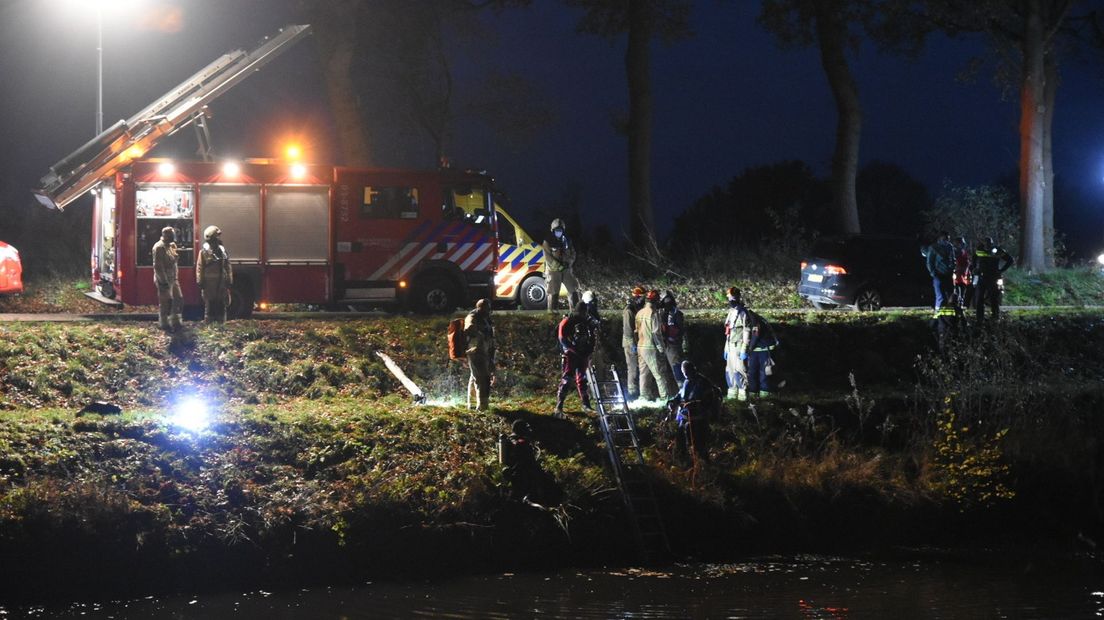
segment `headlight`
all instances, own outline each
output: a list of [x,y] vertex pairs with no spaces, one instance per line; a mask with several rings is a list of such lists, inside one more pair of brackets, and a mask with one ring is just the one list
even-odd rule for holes
[[1104,265],[1104,254],[1100,254],[1097,258],[1097,262],[1102,265]]

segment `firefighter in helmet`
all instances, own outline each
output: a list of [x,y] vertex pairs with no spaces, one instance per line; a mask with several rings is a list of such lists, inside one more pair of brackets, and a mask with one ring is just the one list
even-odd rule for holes
[[225,322],[230,298],[230,291],[233,280],[233,274],[228,255],[221,241],[221,229],[213,225],[207,227],[204,232],[205,241],[197,259],[196,268],[196,281],[200,288],[204,304],[204,322]]
[[641,396],[640,376],[638,361],[638,356],[635,317],[645,304],[645,290],[639,286],[635,286],[632,290],[622,314],[623,321],[622,330],[622,345],[626,363],[626,378],[628,397],[631,401]]
[[672,373],[665,355],[666,345],[663,333],[659,306],[660,300],[658,291],[652,290],[647,293],[645,306],[636,314],[635,323],[640,381],[641,388],[649,378],[653,378],[658,388],[659,398],[666,401],[675,390]]
[[665,340],[665,357],[672,371],[674,379],[677,385],[681,385],[685,377],[682,371],[682,363],[685,358],[687,343],[685,335],[685,320],[683,312],[678,308],[677,301],[672,291],[666,291],[661,303],[663,308],[662,327]]
[[161,330],[178,330],[181,325],[181,315],[182,293],[178,277],[178,250],[175,241],[175,230],[171,227],[164,227],[162,231],[161,239],[155,243],[152,250],[154,271],[154,279],[158,294],[159,308],[159,323]]
[[545,278],[547,285],[547,311],[552,312],[556,310],[561,284],[568,290],[569,307],[573,309],[578,302],[578,282],[573,273],[573,267],[576,257],[576,251],[573,243],[566,234],[564,220],[557,218],[551,222],[549,235],[543,243],[545,271]]

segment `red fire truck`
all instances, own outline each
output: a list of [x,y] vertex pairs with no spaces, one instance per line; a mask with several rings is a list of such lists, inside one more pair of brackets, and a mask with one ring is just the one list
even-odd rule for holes
[[157,297],[152,274],[152,248],[164,226],[174,227],[180,250],[180,276],[186,304],[200,303],[194,276],[195,255],[202,244],[202,231],[209,225],[220,226],[235,272],[230,315],[247,317],[257,304],[302,303],[334,306],[399,303],[424,311],[445,312],[478,298],[494,296],[499,251],[493,181],[487,174],[447,169],[432,171],[364,169],[310,165],[290,160],[249,160],[241,162],[179,162],[145,157],[161,139],[190,124],[195,125],[205,155],[205,105],[308,33],[308,26],[289,26],[248,53],[240,50],[223,56],[138,114],[115,125],[52,167],[34,193],[45,206],[61,209],[89,191],[95,195],[91,261],[95,298],[109,303],[154,304]]

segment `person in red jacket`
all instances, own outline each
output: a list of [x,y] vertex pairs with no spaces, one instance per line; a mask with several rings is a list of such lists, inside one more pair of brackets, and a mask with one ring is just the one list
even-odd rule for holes
[[973,256],[965,237],[959,237],[955,245],[954,295],[956,299],[956,304],[960,311],[970,305],[973,291],[971,267]]
[[586,374],[594,348],[596,336],[588,316],[587,303],[579,302],[570,314],[564,317],[558,325],[558,338],[562,353],[562,374],[557,393],[557,401],[554,416],[561,419],[564,415],[563,408],[569,385],[574,381],[585,412],[592,412]]

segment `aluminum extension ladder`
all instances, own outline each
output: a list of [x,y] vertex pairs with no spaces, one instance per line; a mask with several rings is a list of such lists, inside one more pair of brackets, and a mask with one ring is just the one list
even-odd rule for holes
[[632,413],[629,409],[627,399],[615,366],[611,365],[609,369],[612,380],[599,382],[592,366],[587,367],[587,378],[612,468],[642,561],[647,562],[670,553],[670,547],[657,501],[648,477],[648,473]]

